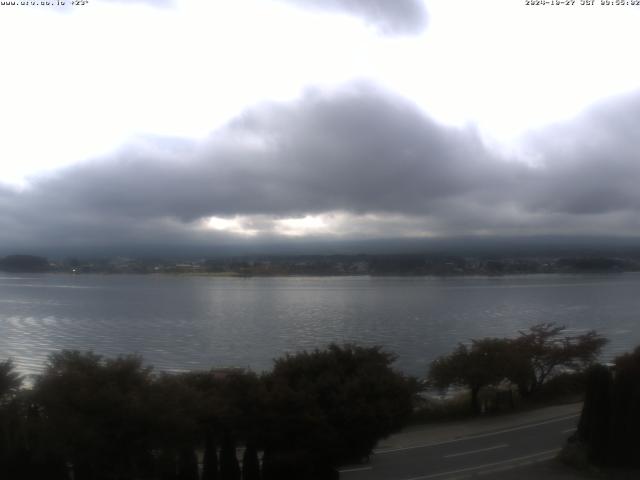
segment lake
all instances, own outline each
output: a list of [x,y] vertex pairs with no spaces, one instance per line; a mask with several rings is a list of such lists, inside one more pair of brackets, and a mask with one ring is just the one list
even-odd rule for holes
[[407,373],[423,376],[434,358],[452,350],[457,343],[486,336],[512,336],[536,323],[550,321],[566,325],[572,334],[594,328],[610,339],[603,358],[607,360],[640,344],[640,274],[593,275],[547,275],[447,278],[417,277],[332,277],[236,278],[147,275],[4,275],[0,276],[0,359],[12,357],[23,373],[34,373],[41,369],[49,353],[63,348],[89,350],[110,356],[125,353],[138,353],[158,369],[175,371],[230,366],[248,367],[258,372],[270,368],[273,359],[288,352],[323,346],[331,342],[356,342],[362,345],[381,345],[398,355],[397,367]]

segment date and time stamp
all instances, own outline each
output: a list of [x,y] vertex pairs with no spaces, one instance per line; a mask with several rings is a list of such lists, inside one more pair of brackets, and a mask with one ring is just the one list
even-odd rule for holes
[[[591,7],[600,6],[604,7],[615,6],[640,6],[640,0],[522,0],[523,6],[547,6],[570,7]],[[3,6],[58,7],[75,7],[86,6],[93,2],[90,0],[12,0],[8,1],[0,0],[0,7]]]
[[75,7],[86,6],[90,4],[92,0],[12,0],[8,1],[0,1],[0,7],[5,6],[13,6],[36,7]]

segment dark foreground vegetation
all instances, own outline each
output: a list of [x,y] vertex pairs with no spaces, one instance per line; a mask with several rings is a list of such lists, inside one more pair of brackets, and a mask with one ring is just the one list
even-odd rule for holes
[[177,374],[155,373],[136,356],[106,359],[92,353],[65,351],[51,355],[43,373],[36,378],[32,388],[24,388],[10,360],[0,364],[0,479],[92,480],[124,479],[193,480],[245,480],[328,479],[339,478],[335,466],[358,460],[369,454],[378,440],[401,428],[411,413],[417,383],[390,368],[394,357],[378,348],[333,345],[324,350],[297,354],[277,360],[272,371],[261,376],[241,371],[206,371]]
[[565,458],[582,466],[587,464],[605,467],[623,467],[640,468],[640,406],[640,346],[632,353],[625,354],[616,358],[613,366],[594,365],[587,373],[587,387],[584,405],[577,432],[571,439],[564,453]]
[[543,323],[532,327],[515,338],[486,338],[472,341],[470,345],[461,344],[450,354],[439,358],[432,363],[429,374],[430,384],[438,388],[446,388],[452,386],[466,387],[470,393],[470,410],[476,414],[486,409],[481,400],[482,390],[491,389],[496,395],[492,402],[483,403],[507,403],[512,409],[514,405],[514,389],[519,399],[529,400],[539,397],[541,393],[548,393],[550,384],[570,386],[582,393],[583,371],[595,362],[607,340],[592,330],[580,335],[564,335],[565,327],[549,323]]
[[[63,351],[51,355],[43,371],[27,387],[11,361],[0,362],[0,478],[15,480],[49,479],[54,480],[303,480],[338,479],[337,466],[360,461],[369,456],[378,441],[418,418],[434,420],[424,413],[418,380],[401,374],[392,368],[394,356],[377,347],[331,345],[325,349],[288,355],[275,361],[272,371],[260,375],[236,369],[157,374],[136,355],[107,359],[89,352]],[[595,363],[606,340],[593,330],[580,335],[566,335],[564,327],[546,323],[533,326],[515,338],[486,338],[459,345],[453,352],[432,362],[427,385],[433,387],[463,386],[470,394],[463,411],[466,416],[506,408],[512,410],[524,401],[544,400],[552,392],[570,392],[586,398],[580,426],[569,448],[594,464],[640,467],[640,346],[634,353],[618,357],[613,368]]]

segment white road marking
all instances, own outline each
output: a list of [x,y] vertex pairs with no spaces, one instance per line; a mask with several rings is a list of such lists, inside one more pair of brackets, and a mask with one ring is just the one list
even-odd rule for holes
[[367,466],[365,467],[360,467],[345,469],[340,469],[339,472],[342,473],[354,472],[363,471],[372,470],[372,468],[371,466]]
[[446,455],[444,455],[444,458],[451,458],[456,457],[473,454],[488,451],[503,448],[505,448],[509,446],[508,444],[503,444],[490,447],[475,450],[464,452]]
[[536,461],[541,461],[553,458],[553,456],[562,449],[555,449],[539,452],[534,454],[512,458],[507,460],[496,462],[450,471],[437,473],[424,476],[414,477],[404,480],[423,480],[468,472],[485,468],[512,463],[517,464],[522,461],[532,459],[536,457],[541,457]]
[[405,447],[394,448],[382,450],[375,450],[376,455],[380,455],[410,450],[430,447],[442,445],[469,440],[488,437],[510,432],[517,431],[566,420],[580,416],[580,414],[575,414],[566,416],[532,424],[529,424],[493,432],[462,437],[446,441],[421,444]]
[[574,428],[566,429],[560,432],[564,434],[568,433],[571,433],[577,430],[577,429],[575,426]]

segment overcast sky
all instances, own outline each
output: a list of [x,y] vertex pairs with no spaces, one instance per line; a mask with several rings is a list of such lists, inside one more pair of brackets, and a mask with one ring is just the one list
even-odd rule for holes
[[0,249],[37,249],[52,245],[221,245],[249,239],[254,242],[369,239],[399,237],[571,235],[640,235],[640,16],[640,7],[591,5],[527,6],[525,0],[90,0],[84,6],[0,6],[0,228]]

